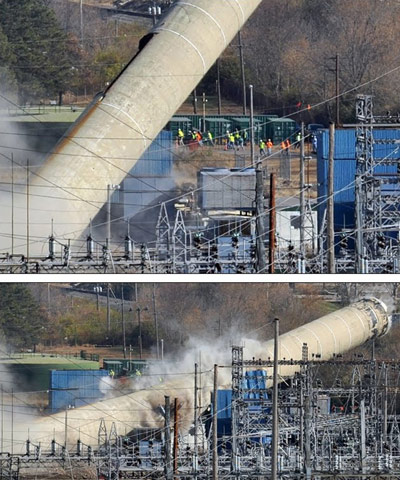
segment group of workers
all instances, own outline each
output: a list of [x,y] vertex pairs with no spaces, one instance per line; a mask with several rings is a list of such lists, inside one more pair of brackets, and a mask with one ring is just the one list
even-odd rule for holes
[[[214,146],[214,139],[212,134],[209,129],[204,135],[198,130],[194,129],[188,131],[187,139],[187,143],[196,143],[201,146],[202,146],[206,143],[211,146]],[[185,145],[185,135],[182,129],[178,128],[177,138],[178,142],[178,145]]]
[[266,155],[266,153],[269,157],[272,153],[272,151],[273,143],[271,139],[269,139],[266,141],[265,142],[262,138],[259,142],[260,156]]
[[[177,145],[180,146],[187,144],[191,145],[196,144],[200,146],[208,145],[211,146],[215,146],[215,141],[212,132],[208,130],[202,134],[198,129],[189,130],[185,140],[185,135],[182,129],[178,127],[177,138]],[[232,132],[227,129],[224,141],[224,146],[225,150],[237,150],[244,149],[248,142],[248,132],[246,129],[242,131],[237,129]],[[267,156],[273,155],[272,154],[273,143],[271,139],[266,140],[262,139],[259,142],[259,150],[260,156],[268,155]],[[281,154],[289,155],[292,146],[289,138],[288,138],[281,141]],[[299,150],[301,142],[301,134],[299,131],[295,137],[295,147]],[[313,151],[316,151],[316,137],[312,138]]]
[[247,146],[248,138],[248,134],[247,130],[240,131],[237,129],[233,132],[227,131],[226,133],[225,150],[234,149],[238,150],[240,149],[244,150],[244,147]]

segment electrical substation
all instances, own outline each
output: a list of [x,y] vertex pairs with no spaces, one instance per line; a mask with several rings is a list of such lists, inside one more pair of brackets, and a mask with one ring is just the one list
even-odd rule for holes
[[[250,98],[241,115],[220,111],[216,114],[206,111],[207,98],[193,96],[196,114],[177,113],[180,107],[259,4],[259,0],[218,3],[202,0],[199,6],[169,1],[165,14],[141,42],[138,53],[111,84],[79,115],[70,116],[55,129],[38,117],[46,111],[10,106],[5,120],[11,130],[6,140],[5,199],[2,209],[2,228],[0,273],[65,273],[69,272],[120,273],[399,273],[398,203],[399,119],[397,114],[377,115],[373,110],[373,96],[359,94],[354,103],[356,123],[312,130],[288,117],[254,114],[253,87],[243,83],[244,98]],[[38,142],[43,136],[49,153],[43,164],[21,157],[20,145],[13,145],[10,139],[18,137],[19,127],[30,137],[38,131]],[[259,141],[271,139],[274,148],[259,151]],[[242,145],[227,138],[233,131],[246,140]],[[192,140],[195,131],[203,133],[204,141]],[[204,157],[201,165],[192,162],[197,153]],[[169,62],[171,51],[183,53]],[[209,130],[214,135],[210,143],[205,136]],[[207,163],[203,160],[214,155],[219,157]],[[137,79],[134,89],[130,81],[131,76]],[[281,147],[288,140],[291,147]],[[184,137],[178,138],[179,129]]]
[[[275,338],[267,342],[245,339],[244,346],[234,346],[224,354],[224,364],[209,365],[194,363],[192,372],[178,375],[179,380],[168,380],[131,393],[114,392],[114,396],[39,418],[24,426],[12,420],[15,413],[12,400],[2,401],[1,440],[3,450],[0,456],[1,478],[16,479],[53,477],[57,472],[75,477],[79,471],[84,477],[111,480],[121,478],[231,478],[284,477],[289,479],[382,477],[397,476],[400,468],[400,433],[398,403],[400,364],[394,360],[376,360],[374,339],[390,333],[391,326],[398,321],[398,315],[388,315],[386,304],[372,297],[357,302],[279,336],[279,320],[274,320]],[[352,354],[352,349],[368,342],[370,346],[370,355]],[[84,383],[90,383],[90,374],[86,372]],[[23,429],[27,438],[21,437]]]

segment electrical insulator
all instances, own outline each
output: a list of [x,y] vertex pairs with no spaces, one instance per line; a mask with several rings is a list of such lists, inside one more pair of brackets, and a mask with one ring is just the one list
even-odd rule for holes
[[339,243],[340,247],[341,248],[347,250],[348,248],[348,240],[347,236],[345,236],[341,238]]
[[218,248],[217,244],[213,243],[210,247],[210,253],[212,258],[217,259],[218,257]]
[[288,258],[289,260],[293,260],[294,254],[294,245],[293,245],[290,243],[289,242],[288,249]]
[[146,260],[146,248],[145,244],[141,244],[140,250],[141,256],[142,263],[143,262],[147,261]]
[[250,245],[250,256],[252,260],[255,260],[256,256],[256,247],[254,243],[252,242]]
[[234,233],[231,238],[232,246],[234,248],[238,248],[239,242],[239,235],[238,233]]
[[52,234],[49,238],[49,244],[48,242],[49,250],[49,257],[50,259],[54,259],[55,257],[55,239],[53,235]]
[[195,233],[193,237],[193,244],[195,248],[200,249],[201,247],[201,237],[202,237],[200,233]]
[[93,257],[94,249],[94,243],[93,239],[90,234],[87,238],[86,242],[87,252],[87,258],[91,258]]
[[110,259],[109,250],[108,246],[107,245],[103,245],[102,248],[102,256],[104,264],[107,264]]
[[125,258],[130,258],[132,254],[133,247],[132,243],[133,245],[132,239],[127,235],[125,238],[124,242],[125,254]]
[[68,245],[64,245],[63,250],[63,257],[64,263],[66,266],[69,262],[71,254],[70,253],[70,247]]
[[148,10],[149,15],[152,15],[152,7],[150,6],[149,5]]
[[378,249],[379,248],[384,249],[386,246],[386,240],[384,236],[382,235],[378,235],[377,240]]
[[383,458],[381,454],[380,456],[379,454],[377,464],[377,469],[378,471],[382,471],[384,466]]
[[157,8],[157,15],[159,15],[160,16],[162,12],[161,8],[159,5]]

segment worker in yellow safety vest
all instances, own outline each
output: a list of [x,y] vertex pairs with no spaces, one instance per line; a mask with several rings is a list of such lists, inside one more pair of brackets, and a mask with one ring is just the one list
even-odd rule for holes
[[228,148],[234,149],[235,141],[235,137],[233,133],[230,133],[229,137],[229,141]]
[[210,131],[209,129],[207,132],[207,137],[208,141],[211,146],[214,146],[213,136],[211,132]]
[[180,145],[184,145],[184,140],[183,142],[184,136],[184,131],[183,133],[182,129],[178,128],[178,144]]
[[259,143],[260,153],[260,155],[265,155],[265,147],[266,145],[263,139],[261,139]]
[[114,379],[115,373],[112,369],[109,371],[109,376],[113,379]]

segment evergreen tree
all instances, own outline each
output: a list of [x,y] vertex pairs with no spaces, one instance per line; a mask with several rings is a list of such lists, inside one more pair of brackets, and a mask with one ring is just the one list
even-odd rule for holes
[[[6,92],[15,85],[15,76],[11,70],[9,66],[15,61],[15,56],[13,55],[11,47],[8,41],[7,37],[4,33],[0,24],[0,84],[2,87],[2,91]],[[0,104],[4,103],[0,99]]]
[[17,81],[20,102],[24,103],[30,99],[37,99],[43,96],[52,96],[59,95],[65,90],[71,71],[71,64],[69,59],[66,35],[59,26],[54,11],[47,7],[44,0],[0,0],[0,26],[7,38],[11,51],[7,62]]
[[39,305],[34,299],[29,289],[23,284],[3,284],[0,284],[0,334],[4,342],[15,347],[30,347],[38,343],[43,332],[46,322],[46,317]]

